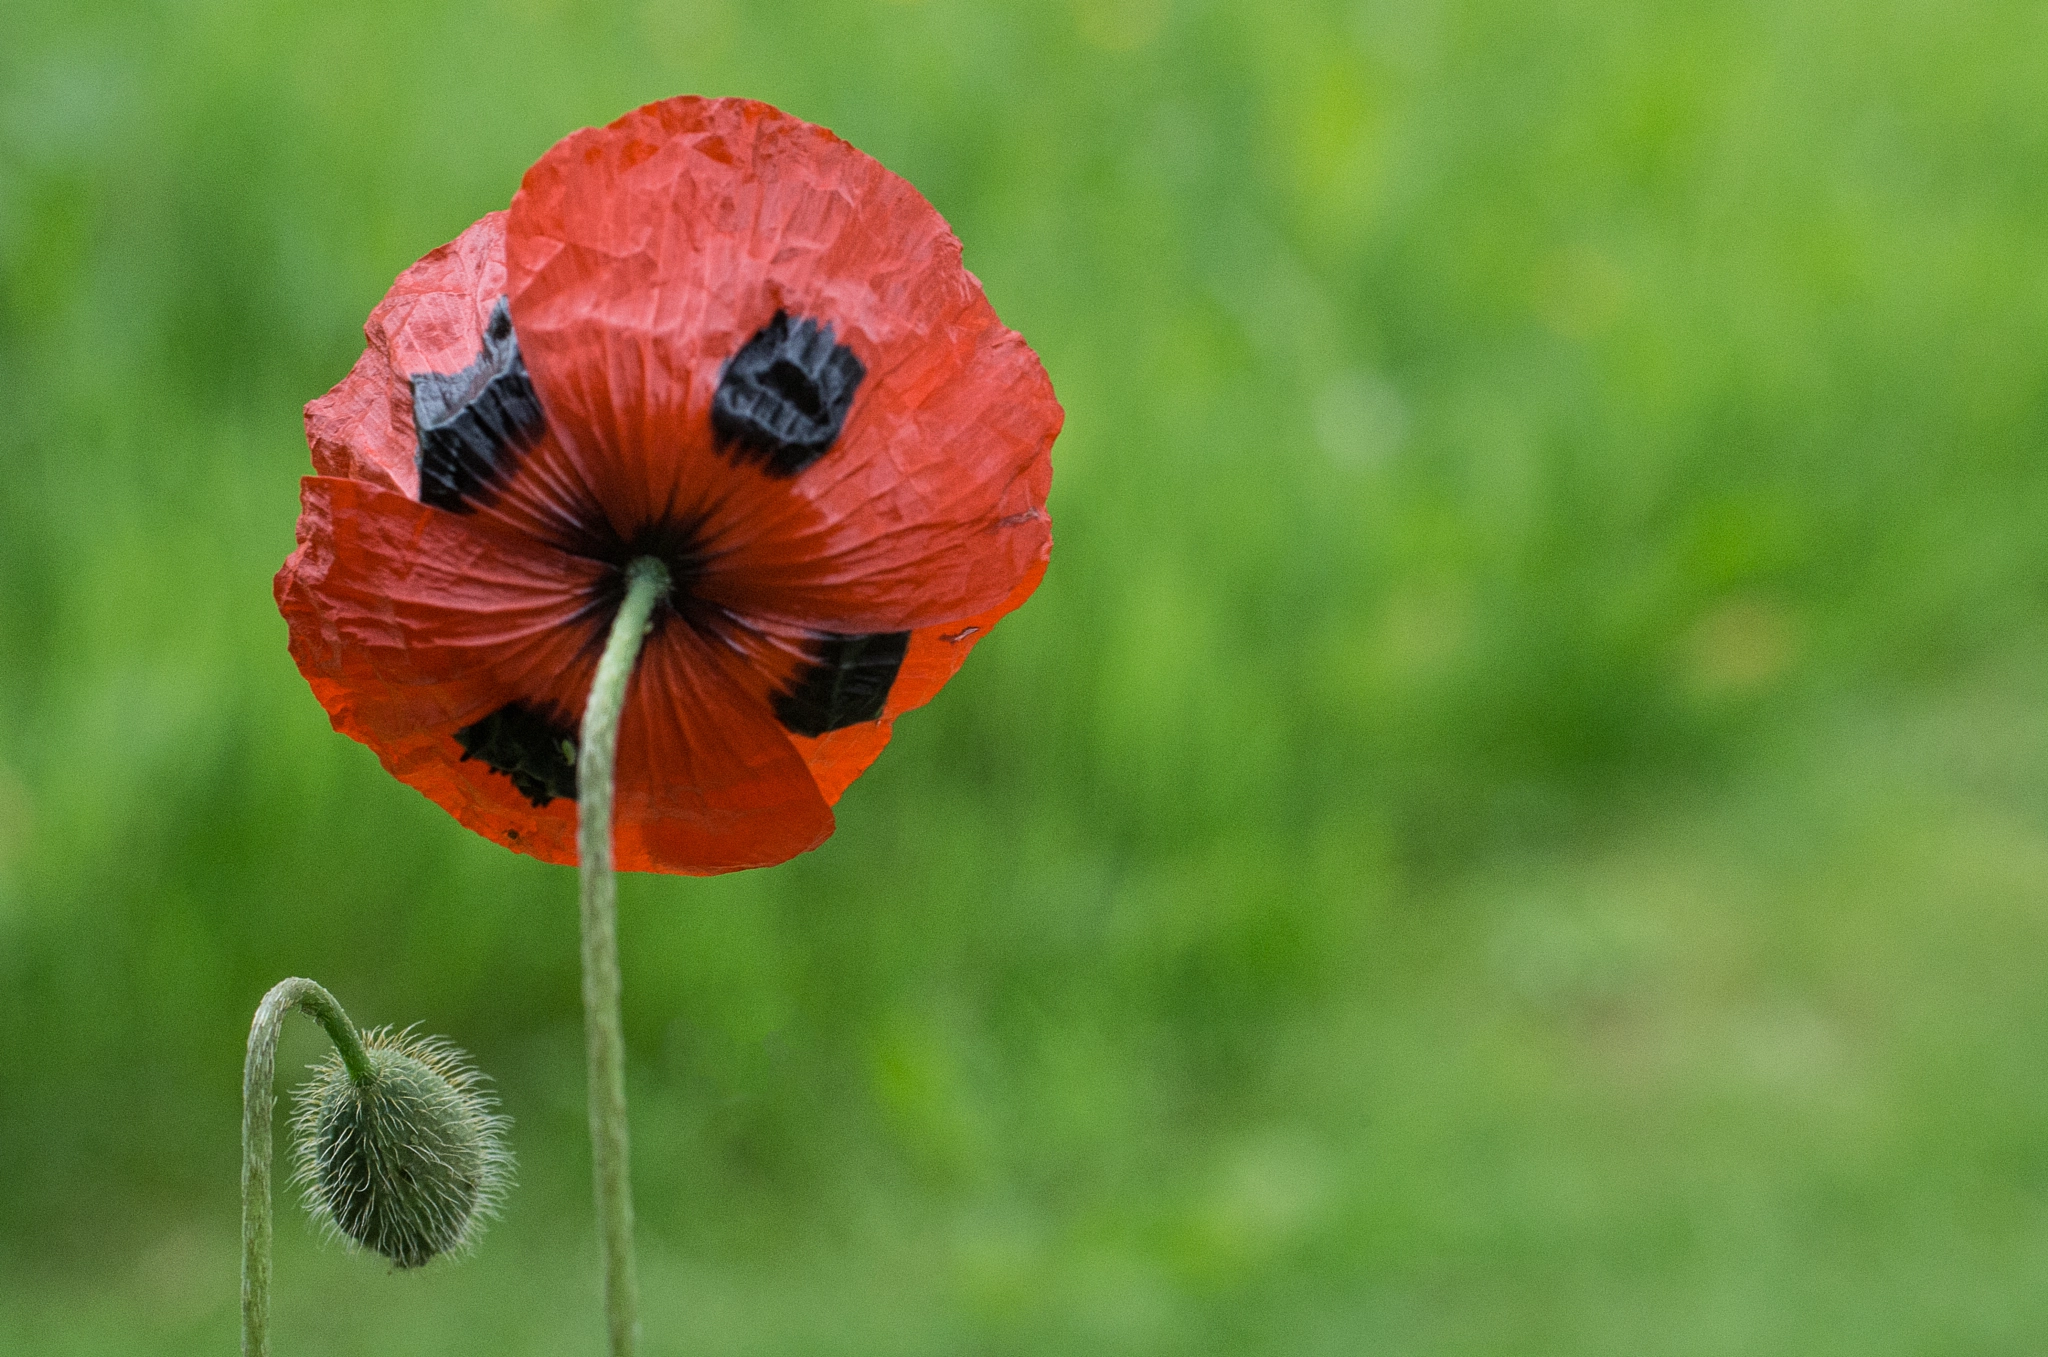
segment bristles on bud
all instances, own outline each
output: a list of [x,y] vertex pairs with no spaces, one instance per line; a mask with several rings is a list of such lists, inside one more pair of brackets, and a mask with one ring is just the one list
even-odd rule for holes
[[385,1028],[364,1033],[363,1043],[375,1077],[363,1086],[352,1081],[338,1054],[332,1053],[296,1093],[293,1122],[297,1178],[312,1216],[343,1237],[386,1256],[401,1268],[418,1267],[438,1255],[461,1252],[473,1245],[486,1219],[494,1213],[511,1178],[512,1158],[503,1141],[507,1120],[494,1112],[495,1102],[464,1055],[443,1040]]

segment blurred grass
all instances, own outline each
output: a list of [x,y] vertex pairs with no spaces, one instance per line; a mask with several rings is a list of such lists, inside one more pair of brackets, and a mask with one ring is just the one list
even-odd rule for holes
[[218,1352],[233,1343],[236,1084],[249,1011],[277,977],[314,974],[367,1022],[418,1020],[475,1051],[516,1115],[523,1185],[477,1259],[405,1278],[280,1229],[280,1351],[544,1353],[595,1347],[569,877],[471,838],[332,731],[288,660],[268,581],[291,544],[303,403],[347,370],[367,312],[400,267],[507,200],[523,168],[562,133],[676,91],[752,94],[832,127],[916,183],[953,222],[1000,312],[1039,348],[1070,415],[1056,454],[1056,563],[1044,587],[848,796],[831,843],[784,869],[718,880],[627,882],[624,938],[650,1350],[713,1353],[2036,1353],[2048,1344],[2048,998],[2037,981],[2048,938],[2048,468],[2047,19],[2036,5],[1561,3],[787,3],[246,6],[192,1],[11,10],[0,24],[0,1352]]

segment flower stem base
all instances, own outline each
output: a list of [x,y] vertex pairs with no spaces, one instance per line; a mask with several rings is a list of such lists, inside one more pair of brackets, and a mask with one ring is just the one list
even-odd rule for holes
[[599,663],[583,717],[577,767],[578,778],[581,949],[595,1193],[610,1357],[632,1357],[638,1347],[637,1282],[632,1243],[632,1217],[612,830],[615,759],[619,724],[631,675],[655,607],[671,586],[668,570],[659,560],[642,556],[628,565],[626,591]]

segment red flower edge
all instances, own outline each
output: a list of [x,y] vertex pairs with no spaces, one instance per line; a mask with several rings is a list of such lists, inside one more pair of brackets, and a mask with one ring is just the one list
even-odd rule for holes
[[[404,272],[365,324],[369,346],[347,378],[305,411],[315,471],[303,484],[297,547],[275,581],[294,657],[337,729],[372,747],[386,768],[481,834],[549,862],[575,861],[575,808],[549,745],[575,729],[628,555],[662,554],[679,580],[647,640],[621,723],[615,838],[620,868],[706,874],[783,861],[831,834],[831,805],[887,744],[895,717],[930,700],[995,623],[1034,591],[1049,558],[1049,451],[1063,417],[1035,354],[996,318],[944,221],[908,184],[827,131],[751,101],[674,98],[562,140],[528,172],[509,212],[491,214]],[[443,456],[440,406],[414,389],[454,390],[507,352],[545,417],[475,461]],[[778,443],[784,419],[831,436]]]

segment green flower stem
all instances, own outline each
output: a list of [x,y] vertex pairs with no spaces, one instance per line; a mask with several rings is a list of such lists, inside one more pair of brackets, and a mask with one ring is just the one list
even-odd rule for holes
[[671,587],[668,569],[657,559],[641,556],[627,566],[625,596],[613,623],[593,681],[583,719],[577,763],[578,780],[581,946],[595,1196],[611,1357],[633,1357],[638,1339],[637,1284],[632,1243],[632,1222],[612,827],[615,758],[619,724],[629,681],[655,606]]
[[338,1049],[350,1076],[360,1087],[375,1078],[357,1028],[331,994],[312,980],[294,978],[282,981],[265,995],[256,1013],[248,1040],[244,1082],[242,1190],[243,1201],[242,1344],[243,1357],[269,1357],[269,1314],[273,1224],[271,1201],[275,1054],[284,1016],[295,1007],[320,1022]]

